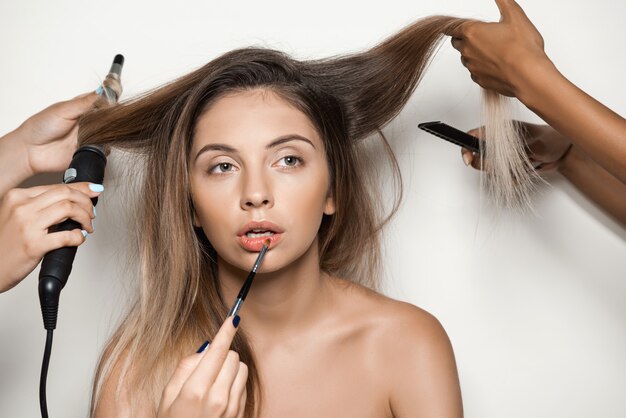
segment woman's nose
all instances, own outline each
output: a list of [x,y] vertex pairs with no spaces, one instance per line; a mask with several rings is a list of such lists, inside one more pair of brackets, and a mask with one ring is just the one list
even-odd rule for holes
[[267,180],[261,173],[249,173],[245,176],[240,205],[242,209],[247,210],[260,207],[271,207],[273,204],[273,197]]

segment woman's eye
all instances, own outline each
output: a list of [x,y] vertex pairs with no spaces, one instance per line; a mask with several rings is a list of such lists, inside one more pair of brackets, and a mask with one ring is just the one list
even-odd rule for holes
[[294,156],[287,156],[280,159],[279,162],[283,162],[283,164],[278,165],[290,167],[294,167],[302,163],[302,159],[298,157]]
[[219,174],[226,173],[233,171],[233,164],[229,163],[219,163],[210,169],[209,173],[215,173]]

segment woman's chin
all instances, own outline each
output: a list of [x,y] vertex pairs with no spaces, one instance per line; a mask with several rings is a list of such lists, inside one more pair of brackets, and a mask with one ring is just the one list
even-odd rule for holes
[[[257,274],[269,274],[276,273],[298,264],[306,263],[308,259],[315,259],[317,263],[317,255],[311,250],[317,245],[316,240],[307,247],[303,248],[295,248],[292,246],[279,245],[275,248],[270,248],[266,253],[257,271]],[[228,251],[226,257],[220,256],[218,250],[218,263],[225,263],[232,267],[246,272],[250,272],[259,256],[259,252],[254,252],[248,251],[241,247],[237,247],[234,251]]]

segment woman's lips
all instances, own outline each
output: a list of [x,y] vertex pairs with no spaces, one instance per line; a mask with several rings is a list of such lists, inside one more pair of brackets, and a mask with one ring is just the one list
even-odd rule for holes
[[[280,240],[284,231],[279,225],[267,220],[257,220],[249,222],[238,230],[237,233],[238,240],[240,244],[245,250],[253,252],[260,252],[265,241],[269,239],[270,241],[270,248],[273,248]],[[247,236],[249,233],[262,236],[254,237]]]
[[251,221],[247,223],[247,224],[243,226],[237,231],[237,235],[240,236],[244,235],[249,232],[255,231],[255,230],[260,232],[264,231],[268,231],[276,233],[281,233],[285,231],[282,228],[274,223],[269,221],[264,220],[262,221]]
[[272,233],[271,235],[252,238],[245,235],[238,236],[239,243],[245,250],[253,252],[260,252],[263,246],[264,242],[269,239],[270,240],[270,244],[269,248],[273,248],[276,244],[282,237],[282,233]]

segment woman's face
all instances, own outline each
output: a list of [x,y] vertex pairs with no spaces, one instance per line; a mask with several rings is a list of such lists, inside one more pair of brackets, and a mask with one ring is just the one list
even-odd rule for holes
[[195,210],[194,225],[201,226],[210,242],[224,261],[243,270],[250,270],[266,238],[271,240],[270,249],[260,271],[271,272],[283,268],[299,258],[315,245],[323,214],[334,214],[334,203],[329,191],[329,171],[322,141],[308,117],[271,91],[259,89],[227,95],[214,102],[197,121],[190,158],[191,192]]

